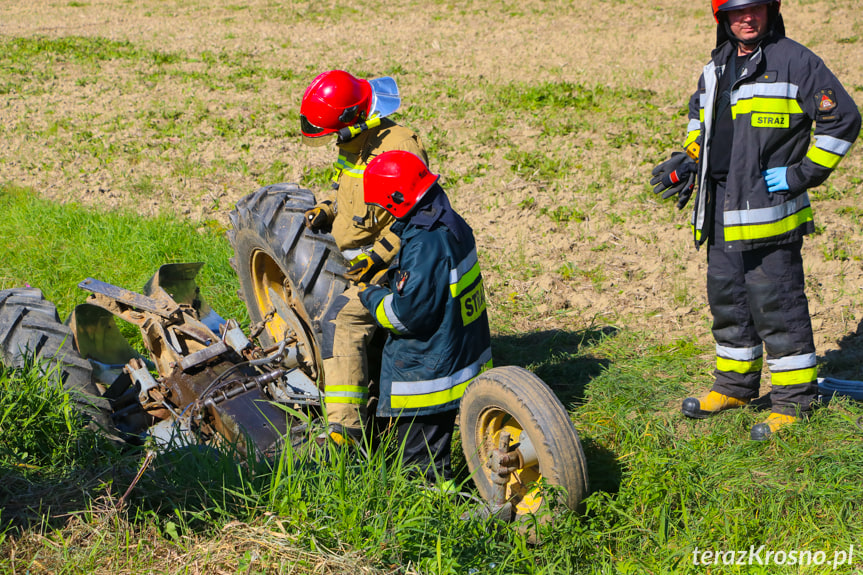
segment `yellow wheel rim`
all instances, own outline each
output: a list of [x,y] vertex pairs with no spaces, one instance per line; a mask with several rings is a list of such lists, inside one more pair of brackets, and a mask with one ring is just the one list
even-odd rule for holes
[[[270,288],[287,302],[291,302],[290,293],[286,288],[286,277],[274,260],[265,252],[259,250],[252,253],[251,264],[251,271],[255,300],[258,306],[259,313],[263,317],[271,310],[275,309],[270,296]],[[265,324],[265,329],[274,342],[282,341],[288,325],[287,320],[274,312],[272,319]]]
[[[273,315],[265,324],[265,330],[274,343],[284,339],[286,332],[290,332],[296,337],[301,355],[304,359],[302,362],[308,375],[314,379],[317,375],[316,365],[319,358],[312,356],[315,349],[313,339],[296,309],[290,283],[277,262],[262,250],[255,250],[251,257],[251,275],[255,300],[259,313],[262,318],[272,311]],[[272,300],[271,293],[274,293],[286,303],[294,313],[288,317],[284,317],[278,313]]]
[[[542,492],[536,485],[543,476],[537,464],[518,469],[511,474],[506,493],[507,500],[512,502],[518,515],[538,512],[542,502]],[[477,428],[478,440],[477,444],[483,446],[483,455],[487,460],[487,454],[500,446],[500,434],[505,431],[511,435],[511,445],[517,444],[524,430],[517,420],[511,415],[503,410],[492,408],[484,412],[480,417]],[[483,469],[490,480],[492,472],[484,465]]]

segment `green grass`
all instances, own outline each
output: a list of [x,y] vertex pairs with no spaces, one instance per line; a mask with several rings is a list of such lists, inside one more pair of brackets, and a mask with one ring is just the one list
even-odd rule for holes
[[58,386],[48,383],[56,378],[56,374],[50,372],[44,375],[37,365],[31,363],[18,374],[0,365],[0,389],[2,393],[2,407],[0,411],[0,460],[5,464],[13,464],[27,470],[41,470],[50,469],[60,471],[72,468],[80,464],[93,464],[99,438],[84,428],[84,420],[73,408],[68,395]]
[[0,184],[0,211],[5,215],[0,230],[0,244],[6,246],[0,265],[0,289],[30,285],[41,289],[47,298],[57,305],[62,318],[86,298],[86,293],[76,288],[79,282],[91,277],[139,292],[160,265],[170,263],[202,261],[206,263],[197,280],[211,305],[230,317],[245,320],[245,309],[236,294],[238,283],[228,261],[231,251],[220,230],[178,219],[174,216],[153,214],[142,215],[125,212],[105,212],[74,205],[62,205],[41,199],[31,191],[8,184]]

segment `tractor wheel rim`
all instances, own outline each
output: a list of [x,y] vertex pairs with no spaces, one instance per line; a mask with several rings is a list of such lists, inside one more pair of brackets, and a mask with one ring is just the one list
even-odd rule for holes
[[273,310],[272,318],[265,323],[265,329],[274,343],[280,341],[285,337],[286,330],[291,332],[296,339],[304,370],[309,377],[316,379],[318,375],[317,367],[319,359],[315,354],[313,337],[301,317],[295,313],[287,317],[280,315],[272,300],[271,292],[280,298],[293,312],[296,308],[290,283],[274,259],[262,250],[256,250],[251,257],[251,274],[255,300],[261,318]]
[[[538,464],[518,469],[511,474],[507,489],[507,500],[512,501],[518,515],[534,513],[539,510],[542,503],[542,493],[540,488],[537,484],[542,478],[541,467]],[[504,431],[509,432],[511,436],[511,444],[517,444],[521,435],[524,431],[521,425],[512,415],[501,409],[491,408],[482,413],[479,419],[477,427],[480,436],[478,444],[483,446],[484,454],[488,453],[499,446],[500,434]],[[490,471],[484,467],[485,473],[490,477]]]
[[[265,316],[270,310],[275,310],[269,291],[271,289],[289,303],[291,302],[290,294],[286,287],[286,277],[274,260],[264,251],[257,250],[251,255],[251,275],[253,282],[254,295],[261,317]],[[274,311],[272,319],[265,324],[266,331],[274,341],[279,341],[284,338],[285,331],[289,324],[288,319],[282,317]]]

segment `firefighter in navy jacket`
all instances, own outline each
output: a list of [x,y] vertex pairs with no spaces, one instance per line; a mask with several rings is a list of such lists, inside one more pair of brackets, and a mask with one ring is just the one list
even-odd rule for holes
[[[677,153],[653,171],[654,192],[678,196],[678,207],[685,205],[698,179],[691,222],[696,246],[708,243],[708,298],[714,319],[713,330],[716,346],[715,382],[712,391],[700,399],[686,398],[681,409],[688,417],[703,418],[745,404],[758,396],[764,352],[771,375],[772,412],[767,420],[752,427],[750,438],[761,441],[808,413],[817,391],[816,355],[806,296],[801,252],[803,236],[815,230],[807,189],[822,184],[849,150],[859,132],[861,120],[855,103],[823,61],[807,48],[785,37],[779,0],[711,0],[717,25],[717,45],[690,101],[686,153]],[[810,132],[814,121],[814,144],[810,145]]]
[[450,477],[450,444],[457,408],[466,387],[483,370],[491,366],[490,332],[483,287],[472,230],[452,208],[445,193],[421,159],[409,152],[389,151],[369,162],[364,175],[365,202],[383,207],[397,219],[390,229],[400,237],[401,245],[397,263],[390,268],[388,287],[371,285],[362,290],[359,297],[380,325],[389,331],[383,354],[378,416],[395,418],[400,443],[405,445],[405,463],[418,465],[427,477]]

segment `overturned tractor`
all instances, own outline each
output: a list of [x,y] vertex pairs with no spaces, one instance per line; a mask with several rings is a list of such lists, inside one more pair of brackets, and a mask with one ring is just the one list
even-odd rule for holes
[[[307,438],[306,424],[290,415],[298,410],[312,417],[320,413],[324,377],[319,346],[325,311],[348,284],[342,276],[348,266],[329,235],[309,231],[304,224],[304,212],[314,205],[314,194],[295,185],[281,184],[262,188],[241,200],[230,215],[232,228],[227,235],[235,253],[232,261],[252,325],[245,332],[235,320],[222,318],[204,299],[194,279],[203,263],[168,264],[161,267],[139,293],[89,278],[78,284],[89,295],[62,324],[54,307],[36,288],[0,290],[0,361],[14,367],[22,365],[29,353],[52,364],[81,410],[99,426],[133,443],[150,437],[166,450],[176,445],[229,441],[267,458],[278,454],[286,445]],[[585,460],[577,433],[560,401],[537,376],[521,368],[509,366],[490,369],[476,378],[465,390],[458,422],[466,460],[477,489],[498,516],[510,519],[542,511],[546,499],[544,484],[562,487],[564,505],[574,510],[589,491]],[[117,319],[137,327],[148,355],[137,352],[118,327]]]

